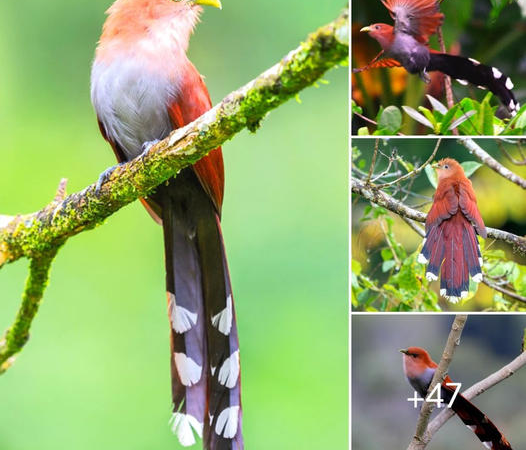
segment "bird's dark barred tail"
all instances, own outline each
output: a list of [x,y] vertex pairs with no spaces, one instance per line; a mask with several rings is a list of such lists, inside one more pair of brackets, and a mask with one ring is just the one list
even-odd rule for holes
[[[488,449],[495,450],[512,450],[511,445],[500,431],[487,416],[468,400],[459,393],[451,407],[468,428],[472,430],[480,440]],[[449,403],[455,391],[449,386],[442,385],[442,396],[445,403]]]
[[171,422],[172,428],[182,445],[188,446],[196,442],[194,433],[203,438],[204,448],[208,450],[243,450],[241,430],[240,371],[239,348],[232,293],[218,216],[210,197],[206,194],[192,169],[183,169],[177,177],[171,180],[169,186],[161,186],[155,195],[162,205],[165,249],[168,310],[171,326],[171,356],[173,411]]
[[432,226],[428,229],[422,250],[418,257],[419,263],[428,264],[426,277],[430,282],[438,279],[439,270],[441,273],[440,294],[454,303],[468,295],[469,289],[469,274],[476,283],[482,281],[481,265],[482,261],[480,249],[474,228],[467,219],[460,214],[456,214],[449,219]]
[[503,74],[499,69],[482,64],[475,59],[441,53],[430,52],[430,61],[426,69],[428,71],[439,71],[444,73],[457,80],[462,84],[470,83],[480,88],[487,89],[499,98],[509,111],[512,116],[516,115],[520,108],[512,90],[514,86],[510,78]]

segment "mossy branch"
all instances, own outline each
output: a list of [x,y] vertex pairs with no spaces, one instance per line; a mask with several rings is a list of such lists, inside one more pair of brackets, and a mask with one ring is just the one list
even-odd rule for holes
[[22,303],[15,320],[12,326],[6,331],[4,336],[0,343],[0,374],[4,373],[13,363],[16,354],[21,351],[23,347],[29,338],[29,331],[33,320],[36,315],[48,281],[50,268],[56,252],[50,252],[49,254],[36,258],[30,260],[29,274],[22,297]]
[[165,139],[150,149],[149,153],[118,167],[97,193],[95,183],[78,192],[63,198],[59,193],[53,201],[38,212],[14,217],[0,216],[0,268],[23,257],[31,259],[29,277],[20,311],[15,323],[7,332],[7,340],[0,342],[0,363],[4,361],[3,372],[10,365],[5,363],[22,348],[28,336],[28,332],[46,285],[51,262],[58,249],[71,237],[85,230],[94,228],[118,210],[139,198],[149,196],[158,185],[175,176],[182,169],[192,164],[245,128],[255,131],[267,113],[297,95],[300,91],[316,82],[328,70],[346,62],[348,57],[348,8],[345,8],[337,19],[314,32],[297,48],[288,53],[281,61],[241,88],[231,93],[212,109],[190,124],[173,132]]

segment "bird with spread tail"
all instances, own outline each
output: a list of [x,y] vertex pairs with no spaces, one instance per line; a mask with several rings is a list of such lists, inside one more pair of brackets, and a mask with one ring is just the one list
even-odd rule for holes
[[474,59],[439,52],[429,48],[429,39],[443,22],[444,16],[439,10],[439,2],[435,0],[381,0],[394,20],[394,26],[382,23],[377,23],[364,27],[359,31],[366,32],[379,43],[382,49],[378,55],[366,66],[352,70],[356,73],[374,68],[404,67],[410,74],[419,74],[424,81],[429,82],[428,72],[438,71],[450,76],[463,85],[470,83],[482,89],[488,89],[501,100],[512,116],[516,115],[520,107],[512,90],[514,86],[510,78],[503,74],[498,68],[485,65]]
[[440,294],[454,303],[468,296],[470,275],[475,283],[482,282],[482,273],[481,268],[483,263],[477,234],[486,239],[487,234],[485,225],[478,209],[475,195],[471,182],[466,176],[462,167],[457,161],[451,158],[446,158],[439,161],[435,166],[438,177],[438,183],[431,208],[427,216],[425,224],[425,238],[423,242],[423,247],[418,257],[418,262],[428,264],[426,278],[430,281],[438,280],[440,270]]
[[[492,450],[512,450],[511,445],[502,433],[486,415],[462,395],[458,392],[451,405],[452,409],[469,429],[472,430],[485,447]],[[404,373],[411,386],[415,389],[422,398],[426,398],[428,390],[435,372],[437,365],[431,358],[427,351],[418,347],[410,347],[404,350],[400,350],[403,354],[403,363]],[[451,385],[452,381],[450,377],[446,376],[441,384],[441,398],[446,404],[450,403],[455,394],[455,389]]]
[[[240,379],[239,345],[231,286],[220,224],[224,182],[224,172],[221,148],[217,148],[192,166],[181,171],[142,202],[155,220],[162,224],[164,233],[167,301],[170,326],[170,353],[173,411],[171,426],[183,447],[195,444],[196,436],[203,437],[203,447],[210,450],[242,450]],[[191,122],[211,108],[211,101],[202,77],[186,55],[190,37],[202,11],[201,4],[221,8],[220,0],[116,0],[108,10],[91,73],[91,96],[102,135],[110,144],[120,164],[136,158],[175,129]],[[100,177],[99,186],[111,175],[111,170]]]

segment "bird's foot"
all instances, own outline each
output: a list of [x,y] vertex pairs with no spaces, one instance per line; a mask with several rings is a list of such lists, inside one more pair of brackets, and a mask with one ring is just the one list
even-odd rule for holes
[[423,69],[419,74],[420,78],[427,84],[429,84],[431,80],[430,76],[429,75],[426,70],[427,69]]
[[110,178],[113,172],[120,166],[124,164],[125,163],[120,163],[118,164],[113,166],[107,169],[103,172],[102,172],[97,181],[97,183],[95,189],[95,194],[98,196],[100,193],[103,184],[107,182]]

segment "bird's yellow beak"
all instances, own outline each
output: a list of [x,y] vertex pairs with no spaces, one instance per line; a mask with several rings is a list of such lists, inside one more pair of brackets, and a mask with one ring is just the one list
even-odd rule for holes
[[219,9],[222,9],[222,5],[220,1],[221,0],[195,0],[195,4],[202,5],[206,5],[215,7]]
[[370,26],[367,26],[362,28],[361,27],[360,32],[370,32],[371,30]]

